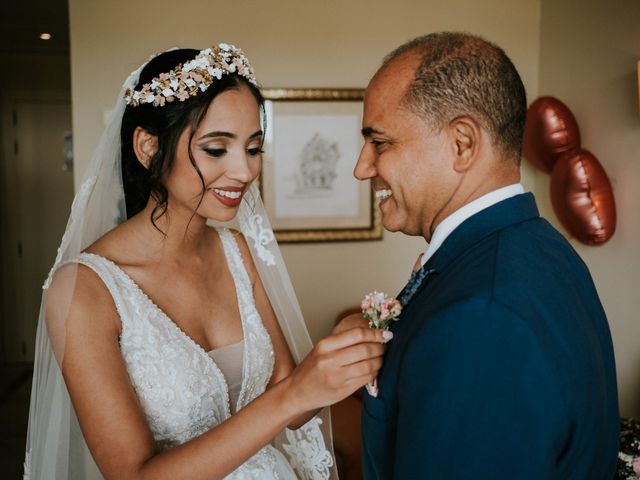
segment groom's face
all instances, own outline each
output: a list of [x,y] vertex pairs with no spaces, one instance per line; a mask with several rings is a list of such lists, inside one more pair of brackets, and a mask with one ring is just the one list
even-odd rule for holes
[[416,54],[406,54],[389,63],[379,71],[370,83],[365,94],[362,131],[365,141],[353,174],[360,180],[370,179],[380,203],[384,227],[390,231],[400,231],[409,235],[421,235],[429,242],[436,221],[445,209],[458,180],[452,167],[452,160],[455,147],[446,129],[436,130],[423,119],[411,112],[403,102],[404,95],[420,62]]

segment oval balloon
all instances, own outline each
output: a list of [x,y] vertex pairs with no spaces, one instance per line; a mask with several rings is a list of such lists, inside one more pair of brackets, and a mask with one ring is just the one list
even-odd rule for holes
[[546,173],[550,173],[554,164],[563,153],[580,147],[580,133],[575,117],[567,106],[555,97],[545,96],[537,99],[531,104],[527,112],[523,143],[523,153],[526,159],[535,166]]
[[579,148],[561,155],[555,163],[552,171],[550,185],[552,205],[558,218],[569,232],[573,236],[583,243],[590,245],[599,245],[604,243],[615,233],[616,223],[616,212],[614,196],[610,182],[601,164],[591,152]]

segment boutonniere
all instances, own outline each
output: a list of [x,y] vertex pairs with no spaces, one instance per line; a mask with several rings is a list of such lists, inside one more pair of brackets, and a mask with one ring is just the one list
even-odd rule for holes
[[[385,293],[375,291],[366,295],[361,302],[362,316],[369,321],[369,327],[372,328],[387,330],[393,321],[398,321],[402,310],[402,306],[398,300],[394,298],[389,298]],[[378,391],[377,378],[365,386],[368,392],[372,397],[377,397]]]

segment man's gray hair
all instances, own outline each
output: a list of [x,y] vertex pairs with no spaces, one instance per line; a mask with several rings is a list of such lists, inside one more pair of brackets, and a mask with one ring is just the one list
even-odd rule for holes
[[491,136],[494,144],[507,155],[519,161],[526,116],[526,95],[524,85],[512,62],[501,48],[475,35],[456,32],[441,32],[418,37],[400,46],[384,59],[383,67],[388,66],[395,59],[408,52],[417,52],[421,57],[421,61],[402,101],[411,111],[439,129],[456,117],[469,116],[476,120]]

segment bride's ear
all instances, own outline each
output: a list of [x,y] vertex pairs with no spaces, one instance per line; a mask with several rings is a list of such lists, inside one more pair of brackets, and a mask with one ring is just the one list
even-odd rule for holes
[[150,162],[158,149],[158,137],[150,133],[141,127],[136,127],[133,136],[133,147],[135,155],[141,164],[147,169],[149,168]]

